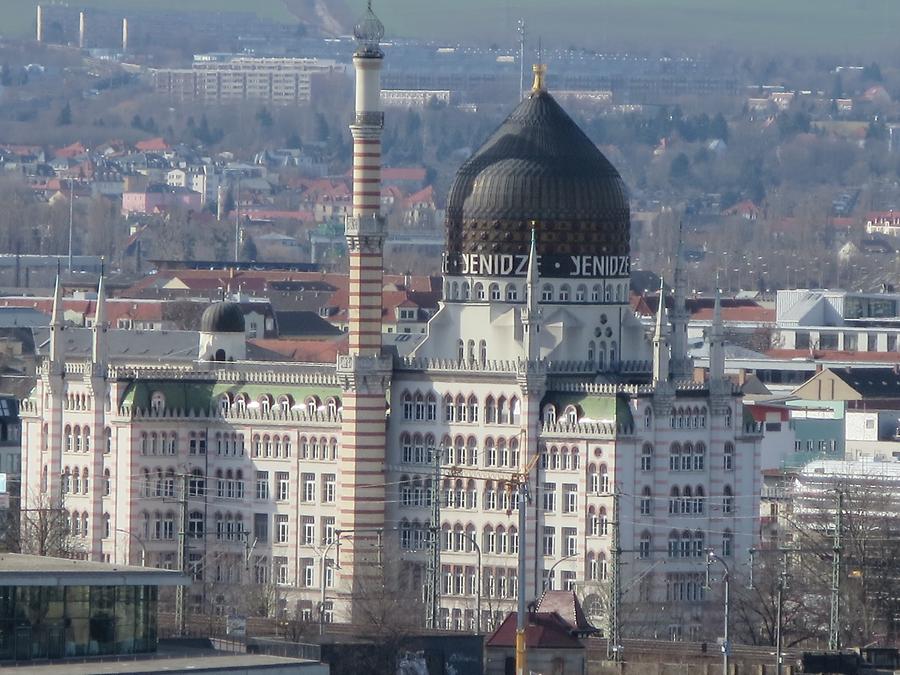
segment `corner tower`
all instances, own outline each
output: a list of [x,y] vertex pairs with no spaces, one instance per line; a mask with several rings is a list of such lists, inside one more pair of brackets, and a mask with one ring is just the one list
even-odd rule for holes
[[378,583],[380,552],[379,534],[385,527],[386,396],[391,376],[391,359],[382,355],[382,315],[384,219],[380,212],[381,180],[381,142],[383,115],[380,105],[380,73],[384,55],[380,45],[385,28],[373,12],[370,0],[366,12],[354,29],[358,47],[352,59],[356,73],[354,120],[350,127],[353,138],[353,210],[345,225],[349,262],[349,354],[338,356],[337,369],[343,392],[342,427],[342,446],[339,471],[340,483],[338,529],[347,535],[340,548],[342,609],[343,621],[358,621],[355,598],[369,586]]

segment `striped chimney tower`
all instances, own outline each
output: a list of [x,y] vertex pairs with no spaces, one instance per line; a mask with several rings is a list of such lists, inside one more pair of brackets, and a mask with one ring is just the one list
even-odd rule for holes
[[386,395],[391,375],[391,359],[382,355],[382,308],[384,220],[380,212],[381,182],[381,139],[384,118],[380,108],[380,72],[384,55],[379,44],[385,29],[372,10],[370,0],[367,11],[353,31],[359,45],[352,59],[356,73],[354,122],[350,127],[353,138],[353,211],[345,226],[349,258],[349,353],[338,357],[337,369],[343,390],[342,445],[340,460],[340,496],[339,529],[346,533],[340,547],[342,599],[347,603],[338,613],[346,620],[359,619],[360,602],[353,602],[370,588],[380,587],[381,533],[385,525]]

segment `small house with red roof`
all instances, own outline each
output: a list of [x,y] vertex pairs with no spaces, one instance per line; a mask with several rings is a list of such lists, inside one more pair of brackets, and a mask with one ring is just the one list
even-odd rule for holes
[[[552,673],[556,675],[583,675],[586,671],[586,651],[583,639],[600,633],[587,619],[574,591],[560,590],[561,591],[545,590],[541,596],[529,609],[525,632],[529,671],[536,673]],[[485,675],[503,675],[514,671],[517,616],[517,612],[511,612],[485,643]]]

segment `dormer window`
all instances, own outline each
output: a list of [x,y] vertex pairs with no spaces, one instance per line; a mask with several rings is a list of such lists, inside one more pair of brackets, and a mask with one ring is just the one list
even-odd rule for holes
[[262,414],[267,415],[270,413],[272,404],[270,396],[265,395],[259,398],[259,404]]
[[399,308],[398,313],[398,319],[402,321],[407,320],[416,320],[416,310],[413,308]]
[[549,284],[542,287],[541,296],[541,301],[546,302],[551,302],[553,298],[553,289]]
[[545,423],[550,424],[556,424],[557,418],[556,409],[553,404],[549,404],[544,407],[544,419]]
[[575,406],[569,404],[565,409],[564,413],[566,425],[573,425],[577,424],[578,420],[578,412]]
[[152,411],[157,412],[161,412],[165,407],[165,396],[161,391],[156,391],[152,393],[150,405]]
[[228,394],[222,394],[219,399],[219,408],[220,412],[225,413],[229,411],[231,406],[231,402],[230,398]]
[[317,413],[318,407],[318,401],[313,397],[311,397],[306,400],[305,404],[306,408],[306,412],[308,416],[313,416]]
[[286,395],[282,395],[278,400],[278,404],[280,411],[283,415],[288,415],[292,406],[292,401],[290,396]]

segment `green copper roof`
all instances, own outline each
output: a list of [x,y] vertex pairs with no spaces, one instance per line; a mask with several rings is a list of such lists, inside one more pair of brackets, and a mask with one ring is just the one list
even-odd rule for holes
[[626,398],[613,395],[601,395],[585,393],[559,392],[550,391],[546,393],[542,406],[551,403],[557,406],[558,414],[561,414],[568,405],[575,405],[581,412],[582,417],[588,420],[598,422],[614,422],[627,425],[633,422],[631,411]]
[[290,395],[296,405],[310,396],[317,396],[323,400],[331,396],[340,397],[341,393],[339,386],[291,385],[276,383],[270,384],[251,384],[207,382],[153,381],[131,382],[119,404],[136,408],[149,409],[151,393],[158,391],[165,395],[166,409],[207,410],[215,405],[221,395],[227,393],[232,396],[246,393],[252,402],[265,394],[271,395],[276,401],[281,395]]

